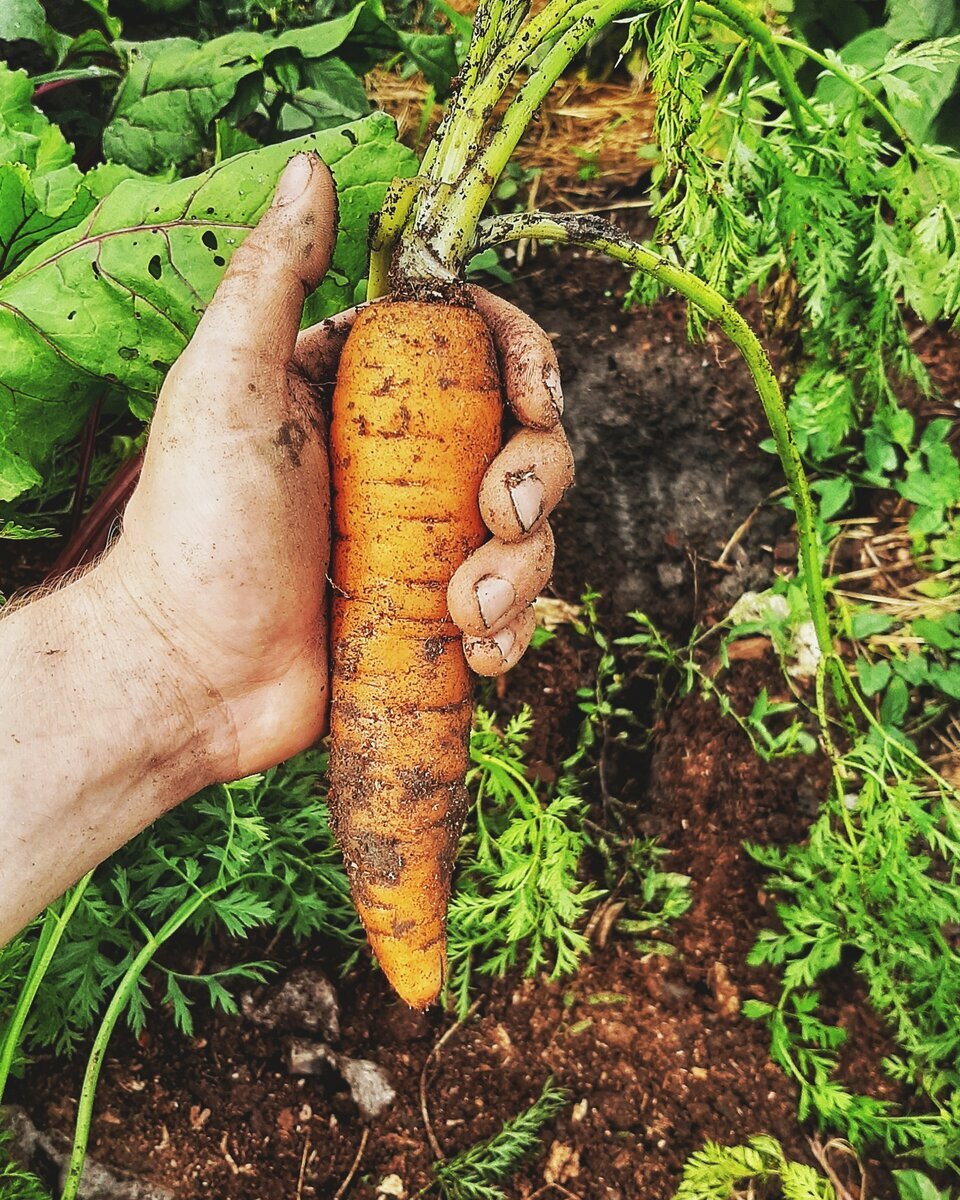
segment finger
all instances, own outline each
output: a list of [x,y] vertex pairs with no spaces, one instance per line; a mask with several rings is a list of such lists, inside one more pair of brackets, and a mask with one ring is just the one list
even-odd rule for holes
[[343,311],[299,332],[294,353],[294,363],[312,384],[322,385],[334,385],[341,353],[357,315],[365,305],[359,305]]
[[464,637],[464,652],[469,666],[475,673],[486,676],[498,676],[513,667],[528,647],[536,626],[536,616],[533,607],[529,606],[509,624],[492,637],[482,638]]
[[239,357],[245,361],[255,357],[272,366],[286,366],[293,353],[306,295],[315,288],[329,267],[336,236],[337,208],[335,188],[328,168],[314,152],[294,155],[282,173],[271,206],[233,256],[229,266],[180,362],[219,363],[227,367]]
[[508,625],[534,601],[551,577],[555,544],[549,525],[545,522],[521,542],[505,543],[495,538],[483,545],[458,568],[448,586],[448,606],[453,621],[467,634],[474,637],[487,637]]
[[506,301],[476,286],[470,286],[469,291],[477,310],[486,320],[496,346],[507,401],[520,422],[533,428],[547,430],[557,425],[564,409],[558,361],[552,344],[544,331],[527,315]]
[[516,542],[538,527],[541,522],[554,508],[574,480],[574,460],[562,429],[558,427],[548,432],[524,428],[511,437],[485,473],[479,495],[481,512],[486,525],[495,536],[505,542]]

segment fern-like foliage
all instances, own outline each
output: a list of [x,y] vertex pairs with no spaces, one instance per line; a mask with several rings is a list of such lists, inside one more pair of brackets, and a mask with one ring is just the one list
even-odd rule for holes
[[471,745],[472,766],[467,779],[475,801],[449,915],[449,987],[461,1014],[468,1008],[473,973],[501,974],[521,961],[528,976],[546,966],[554,977],[573,971],[588,946],[578,927],[589,905],[603,893],[595,885],[578,881],[579,863],[587,841],[582,826],[583,800],[575,774],[567,773],[549,791],[528,779],[522,753],[533,721],[527,707],[500,730],[491,714],[479,709]]
[[787,1159],[779,1142],[767,1135],[759,1135],[751,1138],[747,1144],[733,1147],[710,1143],[692,1155],[685,1165],[681,1183],[673,1200],[759,1200],[763,1197],[782,1195],[783,1200],[837,1200],[833,1185],[810,1166]]
[[8,1147],[9,1143],[9,1135],[0,1133],[0,1197],[4,1200],[51,1200],[50,1194],[37,1177],[18,1164],[10,1155]]
[[[960,313],[960,156],[942,147],[915,144],[879,97],[892,95],[905,106],[922,106],[923,77],[956,69],[960,39],[952,37],[893,47],[870,71],[830,54],[815,88],[793,115],[755,42],[705,16],[686,22],[680,0],[647,22],[646,39],[657,103],[655,134],[660,158],[653,178],[656,247],[734,300],[760,287],[771,323],[799,336],[802,365],[791,402],[792,423],[802,449],[816,463],[850,452],[849,435],[856,426],[874,441],[873,465],[886,462],[874,484],[894,479],[910,446],[896,388],[904,377],[929,390],[929,379],[907,336],[902,312],[912,311],[925,321],[955,321]],[[806,64],[807,47],[774,28],[769,35],[796,69]],[[637,277],[629,299],[649,302],[663,291],[650,277]],[[698,317],[691,313],[693,332],[700,332]],[[791,298],[784,311],[777,299]]]
[[[68,1054],[97,1019],[148,935],[201,891],[209,896],[185,925],[201,948],[216,935],[240,939],[262,925],[300,938],[319,931],[352,947],[361,945],[361,933],[329,824],[324,801],[326,754],[310,751],[280,768],[227,785],[211,787],[152,826],[103,866],[85,892],[36,999],[28,1030],[29,1042]],[[172,953],[165,951],[133,990],[126,1017],[135,1032],[143,1028],[150,1007],[168,1005],[178,1026],[188,1035],[193,1029],[192,1007],[198,997],[226,1012],[234,1012],[233,984],[263,980],[271,965],[261,962],[221,962],[210,948],[209,963],[196,970],[179,970]]]
[[[801,1086],[800,1116],[840,1130],[857,1146],[877,1140],[892,1152],[918,1151],[934,1166],[960,1166],[960,1027],[960,964],[951,931],[960,928],[960,816],[956,792],[928,772],[919,772],[913,754],[894,740],[873,735],[857,742],[840,763],[835,787],[805,843],[788,848],[750,847],[755,858],[773,872],[768,885],[783,898],[778,907],[781,929],[763,931],[751,955],[751,963],[771,965],[779,972],[783,989],[777,1004],[748,1001],[745,1014],[768,1022],[773,1056]],[[846,1039],[845,1030],[823,1019],[818,986],[843,957],[865,979],[871,1004],[887,1021],[898,1050],[884,1064],[889,1074],[920,1092],[927,1103],[917,1111],[902,1112],[888,1102],[852,1093],[837,1076],[839,1052]]]
[[545,1081],[540,1095],[531,1107],[505,1123],[500,1131],[491,1138],[473,1146],[434,1168],[434,1184],[444,1200],[507,1200],[499,1185],[513,1174],[523,1161],[538,1145],[543,1129],[567,1103],[567,1094],[549,1078]]

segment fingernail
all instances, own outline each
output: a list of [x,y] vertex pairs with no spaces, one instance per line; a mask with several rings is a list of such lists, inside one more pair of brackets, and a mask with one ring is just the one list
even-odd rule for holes
[[488,628],[508,612],[515,602],[516,597],[513,585],[506,580],[497,576],[485,576],[474,586],[481,618]]
[[302,196],[305,191],[313,173],[313,164],[310,156],[305,153],[299,153],[288,162],[278,182],[273,202],[273,207],[280,207],[294,202]]
[[502,657],[506,660],[515,642],[515,633],[511,628],[507,627],[496,634],[491,640],[498,648]]
[[521,531],[527,533],[542,515],[545,495],[544,488],[540,480],[534,475],[528,473],[509,486],[510,497]]
[[554,365],[548,365],[544,367],[542,376],[544,385],[547,390],[552,404],[558,416],[563,414],[563,400],[560,375],[558,368]]

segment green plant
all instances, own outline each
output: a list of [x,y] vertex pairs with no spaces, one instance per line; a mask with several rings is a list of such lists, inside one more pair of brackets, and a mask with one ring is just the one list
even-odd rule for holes
[[[776,968],[783,988],[775,1004],[749,1000],[744,1013],[768,1022],[773,1056],[800,1086],[800,1119],[813,1115],[824,1125],[840,1129],[858,1147],[876,1139],[890,1150],[920,1153],[934,1166],[960,1163],[960,1080],[955,1069],[960,1036],[956,1024],[960,978],[948,931],[960,921],[960,835],[954,790],[864,709],[871,729],[844,753],[831,755],[835,783],[806,842],[783,851],[769,847],[750,847],[752,855],[772,872],[770,886],[781,898],[777,910],[782,929],[763,931],[749,961]],[[929,1101],[920,1111],[902,1112],[889,1102],[850,1093],[837,1074],[845,1030],[823,1018],[820,988],[843,956],[863,979],[871,1005],[886,1018],[898,1050],[884,1064],[891,1077],[909,1084]]]
[[50,1200],[50,1194],[37,1177],[22,1167],[9,1155],[8,1144],[9,1138],[0,1134],[0,1195],[5,1200]]
[[951,1200],[952,1192],[948,1189],[940,1189],[928,1177],[917,1171],[911,1170],[897,1170],[893,1172],[900,1200]]
[[370,109],[360,77],[380,61],[397,53],[407,56],[438,91],[443,92],[457,68],[453,40],[449,35],[408,33],[392,28],[378,0],[365,0],[338,17],[282,33],[238,30],[206,42],[181,37],[123,45],[129,66],[115,98],[111,120],[102,132],[105,156],[144,173],[191,162],[208,142],[210,126],[221,115],[234,127],[259,117],[255,126],[268,142],[296,133],[333,127],[366,114]]
[[524,1159],[537,1147],[543,1129],[569,1101],[566,1093],[549,1077],[544,1084],[540,1095],[530,1108],[507,1121],[499,1132],[492,1137],[465,1150],[449,1160],[434,1165],[434,1180],[417,1194],[422,1197],[435,1189],[444,1200],[506,1200],[505,1194],[499,1185],[509,1179]]
[[523,959],[528,976],[549,964],[554,978],[573,970],[588,946],[578,927],[589,905],[603,893],[593,885],[577,880],[581,857],[586,844],[581,817],[583,800],[576,777],[566,772],[546,796],[526,775],[522,753],[533,720],[528,708],[512,718],[501,732],[491,714],[479,709],[471,745],[472,766],[466,781],[475,799],[449,913],[449,971],[447,985],[462,1016],[468,1007],[475,974],[502,974]]
[[762,687],[748,713],[738,712],[725,689],[722,673],[705,669],[701,656],[716,641],[715,653],[723,669],[729,666],[728,649],[734,641],[758,634],[769,636],[780,657],[786,684],[790,683],[792,669],[810,674],[809,664],[798,664],[798,655],[807,652],[809,613],[803,593],[794,583],[761,596],[745,595],[726,620],[705,631],[695,630],[685,646],[675,647],[642,611],[629,614],[640,630],[617,640],[619,645],[640,656],[643,671],[651,670],[658,687],[658,707],[694,692],[718,705],[721,714],[734,720],[748,739],[753,751],[765,761],[800,753],[813,754],[817,742],[809,731],[810,718],[798,698],[772,701],[766,687]]
[[[0,397],[0,500],[10,501],[42,483],[41,472],[57,445],[77,434],[96,396],[121,394],[136,416],[146,419],[164,373],[185,346],[236,245],[266,206],[279,168],[297,148],[316,148],[329,163],[339,186],[341,231],[332,269],[310,302],[312,320],[351,305],[365,266],[365,223],[383,197],[387,173],[413,169],[412,156],[395,142],[392,122],[379,113],[356,123],[229,159],[199,176],[168,183],[128,178],[103,199],[83,225],[47,238],[0,282],[0,345],[7,348]],[[78,186],[88,212],[95,200],[88,191],[89,174]]]
[[[960,39],[950,34],[955,18],[924,23],[925,8],[893,4],[888,30],[865,34],[840,54],[819,51],[780,28],[763,25],[735,0],[671,6],[645,19],[646,45],[658,102],[655,132],[660,154],[654,177],[655,243],[667,257],[734,299],[756,287],[787,301],[769,308],[782,332],[799,340],[799,375],[790,400],[791,423],[801,452],[819,467],[840,459],[849,473],[865,458],[863,477],[875,486],[920,486],[913,420],[897,398],[903,377],[928,390],[930,383],[905,331],[904,313],[912,310],[924,321],[956,319],[960,306],[957,243],[960,213],[960,159],[947,147],[924,143],[960,65]],[[647,302],[664,291],[664,283],[646,273],[635,278],[631,298]],[[957,503],[951,475],[919,502],[939,508]],[[798,81],[809,67],[811,90],[804,94]],[[692,309],[691,326],[699,332],[703,318]]]
[[711,1142],[690,1157],[684,1167],[682,1180],[673,1200],[730,1200],[781,1193],[786,1200],[837,1200],[834,1186],[809,1165],[787,1159],[781,1146],[774,1138],[766,1135],[756,1135],[745,1145],[727,1147]]

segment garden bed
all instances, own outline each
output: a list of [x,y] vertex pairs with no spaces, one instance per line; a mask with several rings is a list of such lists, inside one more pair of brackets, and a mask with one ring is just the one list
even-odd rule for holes
[[[789,1156],[815,1163],[814,1130],[798,1127],[796,1091],[770,1059],[768,1031],[739,1011],[746,998],[775,998],[768,976],[744,963],[759,930],[774,920],[762,869],[743,851],[743,840],[784,845],[803,837],[827,782],[820,761],[802,756],[765,765],[716,706],[689,697],[660,719],[648,754],[617,754],[606,786],[636,807],[637,831],[672,850],[667,869],[692,876],[693,904],[668,931],[672,954],[646,952],[613,935],[567,980],[510,978],[482,985],[475,1013],[437,1050],[437,1041],[454,1020],[438,1010],[418,1017],[392,998],[365,953],[339,986],[343,1025],[339,1050],[385,1066],[398,1096],[390,1110],[367,1128],[337,1075],[295,1080],[283,1068],[283,1035],[238,1018],[198,1013],[195,1037],[187,1041],[159,1011],[140,1039],[117,1033],[102,1075],[91,1142],[91,1156],[167,1187],[178,1199],[275,1200],[305,1197],[373,1199],[386,1176],[398,1176],[408,1197],[428,1182],[433,1154],[420,1103],[421,1074],[427,1064],[429,1121],[447,1155],[488,1136],[533,1100],[550,1074],[568,1091],[569,1103],[545,1132],[542,1151],[506,1187],[510,1197],[561,1196],[601,1200],[669,1200],[686,1158],[709,1138],[734,1145],[761,1131],[777,1135]],[[776,461],[756,447],[764,432],[749,379],[718,338],[690,347],[679,307],[668,302],[651,313],[623,314],[620,302],[626,278],[620,268],[540,254],[509,293],[557,337],[566,384],[567,421],[578,462],[579,484],[559,514],[555,596],[574,604],[587,584],[602,592],[605,627],[623,633],[636,605],[676,635],[723,614],[743,591],[765,587],[793,556],[788,513],[765,500],[781,483]],[[549,770],[568,750],[577,725],[575,689],[591,681],[594,656],[563,627],[555,640],[527,658],[496,692],[504,713],[529,701],[537,718],[529,758]],[[845,1067],[854,1086],[878,1097],[892,1092],[878,1065],[887,1048],[883,1030],[864,1005],[856,977],[840,968],[831,984],[832,1007],[852,1037]],[[25,1105],[40,1128],[72,1130],[84,1054],[69,1063],[40,1058],[11,1098]],[[725,677],[734,702],[746,709],[764,684],[775,699],[784,686],[774,657],[759,647]],[[933,332],[930,355],[943,386],[953,386],[960,366],[956,343]],[[269,953],[285,965],[333,966],[323,945],[277,945]],[[19,554],[1,546],[0,591],[28,582]],[[230,958],[229,946],[193,947],[180,943],[175,951],[185,962]],[[886,1165],[869,1162],[869,1197],[894,1195]],[[859,1176],[845,1157],[831,1160],[858,1197]],[[731,536],[756,509],[756,517],[731,547]]]

